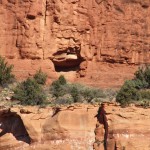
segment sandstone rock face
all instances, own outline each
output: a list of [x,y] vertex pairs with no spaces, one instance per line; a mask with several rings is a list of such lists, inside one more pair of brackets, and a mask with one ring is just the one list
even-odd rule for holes
[[[101,70],[102,65],[106,66],[107,69],[106,74],[110,76],[110,81],[115,78],[123,80],[126,78],[131,78],[129,65],[134,64],[150,63],[150,21],[149,17],[150,13],[150,1],[148,0],[100,0],[32,0],[0,0],[0,30],[1,34],[0,39],[0,55],[5,56],[9,62],[15,65],[15,69],[14,71],[17,77],[22,79],[35,72],[36,69],[41,67],[44,71],[48,73],[50,79],[57,78],[60,72],[64,74],[69,79],[76,80],[76,73],[78,77],[85,77],[91,84],[95,82],[89,74],[89,72],[93,72],[91,65],[97,67],[97,70]],[[114,64],[114,63],[127,64],[125,69],[128,70],[125,77],[124,76],[112,75],[107,67],[107,63]],[[100,74],[98,71],[99,78],[106,75],[102,70]],[[107,86],[102,83],[99,83],[99,86]],[[119,85],[123,82],[121,81],[117,84],[115,85]],[[134,72],[137,67],[133,67]],[[122,72],[119,68],[117,72]],[[22,64],[20,69],[20,64]]]
[[[14,149],[17,148],[21,150],[22,149],[31,150],[35,149],[44,150],[48,149],[51,150],[55,149],[58,150],[76,150],[74,149],[83,150],[88,150],[86,149],[92,150],[93,148],[93,143],[95,139],[94,129],[96,123],[96,119],[94,119],[95,111],[95,107],[93,106],[90,107],[86,106],[70,106],[72,107],[61,108],[61,111],[54,115],[53,116],[53,112],[52,108],[40,109],[35,107],[35,108],[28,107],[26,108],[13,108],[8,112],[9,111],[3,109],[3,113],[0,113],[0,123],[3,124],[7,121],[5,121],[10,115],[10,119],[11,117],[13,112],[17,112],[17,114],[22,117],[21,118],[31,139],[31,144],[29,145],[26,141],[24,142],[17,140],[16,139],[11,132],[4,135],[0,137],[0,148],[1,150],[5,150],[10,148]],[[7,124],[10,128],[15,124],[12,121],[9,125]],[[21,124],[19,125],[18,123],[18,128],[20,128]],[[3,131],[0,127],[0,132]],[[18,132],[18,130],[15,131]]]
[[[14,118],[14,121],[16,115],[21,117],[23,123],[18,124],[18,129],[22,129],[23,124],[31,140],[30,146],[27,141],[23,141],[17,140],[12,132],[4,134],[0,138],[0,149],[3,150],[9,149],[14,150],[16,149],[21,150],[23,149],[28,150],[54,150],[52,149],[61,150],[93,150],[94,143],[96,142],[96,139],[100,139],[100,141],[103,141],[104,135],[104,130],[102,125],[99,126],[99,128],[96,128],[97,121],[94,116],[97,114],[98,106],[89,105],[73,105],[75,106],[62,107],[59,112],[53,115],[53,110],[51,107],[47,108],[27,107],[19,107],[8,109],[0,108],[0,123],[3,124],[7,118]],[[107,150],[121,150],[125,149],[130,150],[150,150],[149,137],[149,132],[150,120],[149,116],[150,110],[148,109],[138,108],[133,106],[126,108],[122,108],[118,106],[112,105],[109,104],[106,108],[107,115],[109,127],[107,146]],[[104,150],[103,143],[99,143],[99,147],[94,150]],[[12,123],[6,124],[10,127],[14,127],[14,122],[10,120],[8,121]],[[19,132],[17,129],[15,135]],[[0,127],[0,134],[2,130]]]
[[[136,150],[140,149],[143,150],[148,150],[150,149],[149,138],[149,130],[148,126],[150,125],[150,120],[148,116],[149,112],[149,109],[138,108],[133,106],[132,107],[124,108],[108,106],[106,110],[107,110],[107,114],[109,127],[109,131],[107,145],[107,149],[110,150],[121,150],[125,149]],[[102,125],[100,129],[99,127],[96,131],[96,139],[98,138],[102,141],[103,141],[104,134],[103,127]],[[99,146],[94,150],[105,150],[103,144],[105,143],[100,143]]]

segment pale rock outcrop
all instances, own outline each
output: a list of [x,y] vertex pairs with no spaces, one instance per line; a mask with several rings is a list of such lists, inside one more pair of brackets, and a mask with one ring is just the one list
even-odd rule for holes
[[[99,138],[103,141],[103,125],[99,131],[100,132],[95,132],[97,120],[96,121],[95,115],[97,114],[98,106],[90,105],[75,105],[73,106],[59,107],[59,112],[55,114],[53,108],[49,107],[45,108],[29,107],[15,107],[4,109],[6,108],[0,108],[0,120],[2,124],[7,117],[11,117],[14,113],[15,115],[20,116],[27,131],[31,140],[31,144],[21,141],[16,140],[12,133],[8,133],[0,137],[0,149],[3,150],[9,149],[14,150],[14,149],[23,150],[21,149],[30,150],[47,150],[45,149],[54,150],[52,149],[61,150],[92,150],[95,140]],[[113,150],[115,149],[120,150],[124,149],[137,150],[137,149],[144,150],[148,150],[150,145],[149,144],[149,133],[150,119],[148,114],[150,110],[138,107],[132,106],[126,108],[122,108],[113,104],[109,104],[106,107],[106,111],[107,115],[109,128],[107,150]],[[103,144],[104,143],[100,143],[100,150],[104,150]],[[13,126],[13,121],[9,126]],[[20,128],[21,124],[17,127]]]

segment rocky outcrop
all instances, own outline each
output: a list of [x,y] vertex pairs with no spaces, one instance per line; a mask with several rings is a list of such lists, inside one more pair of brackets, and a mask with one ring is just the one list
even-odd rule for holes
[[[14,112],[16,112],[20,116],[23,122],[27,132],[31,140],[31,144],[29,146],[27,142],[23,142],[18,140],[13,136],[12,132],[6,134],[0,137],[0,148],[1,150],[5,150],[9,148],[9,147],[14,148],[23,149],[24,146],[26,150],[31,149],[37,149],[41,150],[48,149],[68,150],[75,149],[81,149],[83,150],[92,149],[95,136],[94,132],[93,132],[95,127],[96,119],[94,119],[95,110],[95,106],[71,106],[67,107],[61,108],[59,112],[53,115],[53,109],[51,108],[40,109],[36,107],[35,108],[31,107],[21,108],[11,108],[11,110],[3,109],[1,110],[0,119],[0,123],[4,125],[4,114],[8,116],[5,119],[10,116],[10,119]],[[11,122],[8,126],[11,128],[14,124],[14,122]],[[18,129],[23,124],[18,125]],[[17,128],[15,132],[18,132]]]
[[[45,149],[54,150],[52,149],[61,150],[92,150],[95,142],[98,147],[97,150],[104,150],[103,140],[104,142],[104,127],[105,126],[101,125],[96,128],[97,120],[94,116],[97,114],[98,106],[90,105],[76,105],[72,106],[68,106],[59,108],[59,110],[56,114],[51,107],[44,108],[30,107],[22,107],[20,106],[9,109],[0,108],[0,123],[1,125],[7,122],[7,117],[10,123],[6,125],[10,128],[14,129],[15,125],[18,125],[17,130],[11,130],[11,132],[5,134],[0,137],[0,150],[12,149],[11,150],[17,149],[22,150],[22,149],[29,150],[47,150]],[[149,109],[140,108],[133,106],[127,108],[123,108],[110,104],[106,108],[106,112],[108,120],[109,129],[107,143],[107,150],[120,150],[125,149],[135,150],[139,149],[144,150],[148,150],[150,145],[149,144],[149,128],[150,124],[149,113]],[[27,141],[22,141],[17,139],[14,135],[17,135],[18,130],[26,135],[28,134],[31,140],[30,146]],[[19,117],[20,123],[16,121],[12,121],[11,118],[14,120]],[[100,139],[101,143],[96,143],[98,138]],[[3,131],[0,127],[0,133]],[[26,132],[24,129],[25,126]]]
[[[32,75],[35,71],[41,67],[49,75],[49,79],[56,79],[59,75],[59,71],[71,80],[77,80],[76,77],[86,77],[78,81],[87,80],[91,85],[95,82],[92,76],[93,68],[96,65],[97,76],[100,78],[106,74],[111,78],[110,81],[114,79],[122,79],[118,83],[114,82],[115,86],[120,85],[125,78],[131,78],[130,69],[130,65],[135,64],[150,63],[150,29],[149,31],[150,21],[149,17],[150,13],[150,2],[147,0],[116,0],[118,1],[110,0],[55,0],[0,0],[0,20],[1,18],[0,29],[1,34],[0,41],[0,54],[8,59],[9,62],[15,65],[15,73],[18,78],[25,78],[30,75]],[[117,74],[112,74],[107,67],[107,63],[112,64],[112,67],[116,67],[114,63],[120,64],[117,71]],[[125,77],[120,73],[122,66],[127,71]],[[106,73],[101,70],[101,65],[106,66]],[[103,87],[103,81],[97,84]],[[135,71],[136,67],[131,68]],[[106,85],[109,87],[113,85]]]
[[100,146],[96,149],[99,150],[126,150],[130,149],[131,150],[135,150],[139,149],[148,150],[150,145],[149,144],[149,131],[148,127],[150,123],[150,120],[148,116],[149,112],[149,109],[138,108],[134,106],[129,107],[127,108],[123,108],[111,106],[108,106],[106,110],[107,110],[107,114],[109,127],[109,131],[107,143],[107,147],[105,148],[104,149],[103,134],[104,136],[103,126],[100,127],[102,128],[98,128],[96,134],[96,139],[99,138],[103,142],[97,143]]

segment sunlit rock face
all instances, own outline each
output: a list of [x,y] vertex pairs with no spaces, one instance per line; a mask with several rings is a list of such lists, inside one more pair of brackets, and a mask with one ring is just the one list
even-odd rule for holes
[[[97,120],[95,116],[98,110],[98,106],[90,105],[74,105],[66,107],[61,107],[57,113],[55,113],[53,108],[49,107],[45,108],[31,107],[19,107],[8,109],[4,108],[0,109],[0,124],[5,124],[7,129],[7,134],[1,135],[3,128],[0,126],[0,149],[3,150],[9,149],[14,150],[16,149],[21,150],[23,149],[28,150],[54,150],[52,149],[61,150],[93,150],[93,147],[96,150],[104,150],[104,144],[103,146],[104,136],[104,126],[100,125],[98,130],[96,124],[97,124]],[[106,107],[106,111],[108,122],[109,128],[107,144],[107,150],[121,150],[125,149],[136,150],[149,150],[150,146],[149,139],[150,139],[149,132],[150,120],[149,116],[150,110],[133,106],[122,108],[113,104],[108,104]],[[94,147],[94,145],[97,143],[96,139],[100,139],[100,143],[96,145],[99,147]]]
[[[60,150],[73,150],[77,149],[88,150],[86,149],[93,150],[93,143],[95,139],[94,129],[96,122],[96,118],[94,118],[95,112],[96,110],[94,106],[89,106],[80,105],[76,106],[62,107],[58,113],[54,113],[51,107],[43,109],[40,109],[36,107],[12,108],[9,112],[2,108],[0,111],[0,124],[6,125],[10,128],[14,127],[14,122],[11,121],[12,116],[15,121],[19,115],[23,123],[17,123],[18,129],[22,128],[24,125],[30,139],[31,143],[28,143],[28,141],[23,141],[16,139],[16,134],[12,134],[19,132],[16,127],[16,132],[11,130],[5,134],[0,137],[0,149],[3,150],[9,149],[9,148],[21,150],[23,149],[28,150],[33,150],[35,149],[44,150],[48,149],[53,150],[53,149]],[[0,126],[0,135],[3,130]],[[25,131],[22,131],[23,137],[26,138],[24,135]],[[10,124],[7,123],[10,122]]]
[[[0,0],[0,30],[1,34],[0,39],[0,54],[8,59],[9,63],[15,64],[15,68],[14,72],[18,78],[23,79],[32,74],[40,67],[46,72],[48,73],[50,80],[55,79],[59,76],[59,72],[62,72],[69,79],[73,81],[78,79],[81,82],[85,82],[88,84],[95,85],[95,72],[99,78],[106,75],[110,77],[105,79],[104,83],[110,78],[110,81],[115,81],[112,85],[117,86],[121,85],[124,80],[132,77],[133,73],[136,69],[136,67],[131,65],[146,63],[150,63],[150,18],[149,20],[150,12],[150,1],[146,0],[103,0],[41,0]],[[96,86],[106,87],[113,87],[108,81],[108,85],[104,84],[103,81],[99,81]],[[120,72],[122,67],[125,68],[125,72],[123,76]],[[110,69],[114,67],[116,72],[113,75]],[[101,66],[106,67],[105,72]],[[113,65],[109,68],[106,64]],[[96,66],[96,70],[92,68]],[[84,79],[79,78],[84,76]]]
[[[108,122],[109,126],[109,130],[107,144],[107,149],[110,150],[121,150],[125,149],[135,150],[140,149],[144,150],[148,150],[150,147],[149,140],[150,136],[149,135],[149,131],[150,119],[148,113],[149,115],[149,109],[140,108],[133,106],[129,106],[131,107],[124,108],[113,106],[107,106],[106,110],[107,114]],[[102,125],[102,127],[96,130],[95,138],[97,139],[97,138],[103,141],[104,134],[103,127]],[[95,141],[96,146],[95,150],[103,150],[104,148],[103,143],[100,143],[100,145],[96,144],[97,141]]]

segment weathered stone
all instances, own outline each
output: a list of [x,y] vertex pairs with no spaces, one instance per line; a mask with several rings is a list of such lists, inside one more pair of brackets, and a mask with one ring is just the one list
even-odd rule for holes
[[[103,150],[104,148],[103,144],[104,140],[104,126],[100,125],[96,128],[97,121],[94,116],[97,114],[98,106],[88,105],[82,105],[78,106],[69,106],[75,109],[71,109],[64,107],[60,107],[60,111],[53,116],[53,108],[42,108],[40,109],[36,107],[24,107],[23,109],[33,113],[20,113],[21,108],[17,107],[17,108],[14,107],[10,109],[6,108],[0,108],[0,124],[6,123],[9,128],[13,130],[14,135],[16,135],[20,129],[23,129],[22,125],[25,125],[26,131],[29,135],[31,139],[31,144],[29,145],[25,142],[17,140],[12,134],[13,133],[8,133],[0,137],[0,149],[3,150],[10,149],[14,150],[15,149],[22,150],[23,148],[26,150],[31,150],[35,149],[44,150],[48,149],[51,150],[55,149],[58,150],[71,150],[80,149],[85,150],[89,149],[92,150],[94,145],[94,149]],[[108,150],[120,149],[118,150],[126,149],[135,150],[139,149],[148,150],[149,148],[149,132],[150,120],[149,116],[150,110],[138,107],[132,106],[125,108],[111,104],[111,105],[106,106],[106,110],[108,121],[109,128],[107,146]],[[20,125],[18,121],[21,119],[22,120]],[[17,126],[18,123],[18,130],[14,130]],[[96,143],[96,141],[100,141],[100,143]],[[18,120],[17,118],[21,118]],[[1,134],[1,127],[0,132]]]
[[[129,79],[133,76],[133,72],[137,69],[136,64],[150,63],[150,18],[149,20],[150,12],[150,1],[146,0],[116,0],[118,1],[110,0],[64,0],[56,0],[58,1],[50,0],[23,0],[2,0],[0,7],[0,30],[1,34],[0,41],[0,55],[5,56],[9,62],[15,65],[15,70],[14,72],[19,79],[24,79],[30,74],[34,73],[38,66],[45,63],[47,61],[46,67],[41,68],[47,71],[48,73],[50,81],[57,78],[60,74],[56,72],[63,72],[66,76],[70,73],[70,78],[76,80],[76,73],[72,74],[72,71],[79,73],[78,77],[84,77],[84,79],[77,78],[81,82],[86,82],[87,84],[104,87],[120,86],[125,79]],[[87,65],[86,71],[80,70],[80,64],[85,60],[92,65]],[[95,79],[90,75],[97,70],[96,76],[102,80],[95,84]],[[112,73],[107,66],[107,64],[112,64],[116,72]],[[62,54],[67,55],[61,60],[57,58],[62,58]],[[102,65],[106,68],[105,71],[102,71]],[[31,65],[34,60],[38,64]],[[125,69],[124,74],[123,75],[121,67]],[[107,81],[112,81],[117,80],[112,84]],[[102,76],[109,76],[109,78],[101,77]],[[21,63],[21,67],[17,66]],[[115,67],[117,63],[119,67]],[[49,64],[50,68],[46,68]],[[96,70],[92,69],[96,66]],[[40,60],[40,63],[36,60]],[[107,85],[103,83],[107,82]]]

